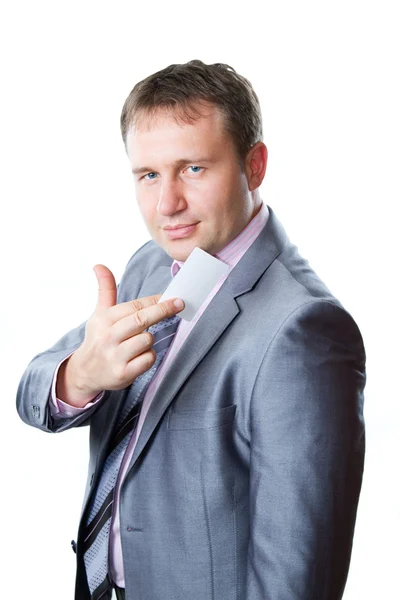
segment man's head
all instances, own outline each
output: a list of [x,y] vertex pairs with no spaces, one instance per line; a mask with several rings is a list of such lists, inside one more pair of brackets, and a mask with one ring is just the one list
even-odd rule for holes
[[[238,235],[260,208],[261,202],[257,189],[264,178],[268,152],[262,141],[262,125],[260,108],[257,97],[249,82],[225,64],[206,65],[196,60],[183,65],[172,65],[150,76],[135,86],[125,102],[121,117],[121,131],[134,174],[137,200],[145,222],[153,239],[172,257],[184,261],[196,245],[214,255]],[[182,224],[190,228],[171,229]]]

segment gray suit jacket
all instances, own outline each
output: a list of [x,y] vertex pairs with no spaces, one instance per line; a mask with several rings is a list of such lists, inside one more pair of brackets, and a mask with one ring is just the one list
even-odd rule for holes
[[[156,393],[137,444],[121,493],[120,517],[127,600],[338,600],[342,595],[348,571],[364,458],[363,390],[365,383],[365,352],[358,326],[298,253],[270,207],[270,218],[265,228],[229,276],[192,331]],[[22,420],[46,431],[60,431],[75,426],[90,425],[90,458],[83,514],[97,483],[111,434],[128,389],[106,393],[103,400],[80,417],[56,420],[51,417],[47,402],[56,365],[83,342],[85,323],[63,337],[51,349],[32,359],[19,384],[17,405]],[[172,259],[151,240],[130,259],[118,288],[118,302],[162,292],[169,282]],[[81,527],[78,535],[76,600],[89,599],[81,552]]]

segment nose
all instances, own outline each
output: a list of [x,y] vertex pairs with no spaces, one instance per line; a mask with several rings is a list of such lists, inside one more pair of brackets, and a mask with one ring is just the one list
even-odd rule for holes
[[157,209],[160,214],[164,216],[170,216],[185,209],[187,204],[179,184],[171,180],[169,181],[164,179],[160,188],[159,201],[158,199]]

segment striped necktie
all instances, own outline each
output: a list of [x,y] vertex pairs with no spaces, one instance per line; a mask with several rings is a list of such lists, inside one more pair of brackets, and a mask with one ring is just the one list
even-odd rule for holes
[[124,455],[137,423],[143,399],[150,383],[167,352],[173,339],[180,320],[179,314],[159,322],[147,330],[153,334],[154,340],[153,347],[157,354],[155,363],[149,370],[136,378],[130,387],[125,403],[121,411],[115,428],[115,432],[107,451],[107,455],[96,491],[93,498],[83,538],[83,552],[87,578],[92,600],[106,598],[105,594],[110,588],[112,584],[108,571],[108,563],[109,537],[113,511],[114,493],[118,475]]

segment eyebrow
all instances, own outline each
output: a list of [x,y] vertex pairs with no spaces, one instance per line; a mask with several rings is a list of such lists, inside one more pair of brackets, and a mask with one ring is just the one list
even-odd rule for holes
[[[176,167],[180,167],[186,164],[197,165],[200,163],[212,163],[213,161],[208,158],[183,158],[175,161],[168,166]],[[135,175],[147,172],[152,172],[155,170],[150,167],[145,166],[143,167],[132,168],[132,173]]]

